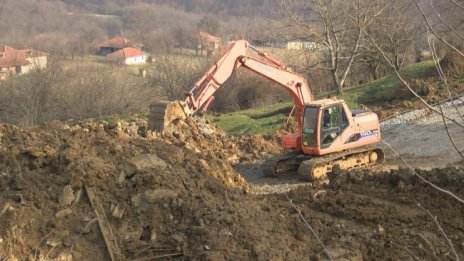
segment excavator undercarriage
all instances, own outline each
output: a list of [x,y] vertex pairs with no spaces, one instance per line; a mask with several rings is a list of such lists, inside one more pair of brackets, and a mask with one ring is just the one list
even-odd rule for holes
[[338,168],[341,170],[346,170],[354,168],[382,163],[384,160],[384,151],[379,147],[366,146],[358,148],[334,153],[321,157],[306,155],[300,152],[290,152],[286,154],[270,158],[263,163],[263,171],[265,175],[273,177],[281,176],[286,173],[293,172],[297,172],[300,179],[302,180],[311,181],[322,180],[326,178],[327,173],[331,172],[334,168]]

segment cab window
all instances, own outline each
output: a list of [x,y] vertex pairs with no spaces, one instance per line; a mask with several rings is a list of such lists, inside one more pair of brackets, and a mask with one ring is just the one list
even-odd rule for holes
[[336,105],[330,107],[324,108],[321,114],[321,128],[320,143],[322,148],[326,148],[330,146],[330,145],[348,126],[348,120],[343,108],[341,105]]

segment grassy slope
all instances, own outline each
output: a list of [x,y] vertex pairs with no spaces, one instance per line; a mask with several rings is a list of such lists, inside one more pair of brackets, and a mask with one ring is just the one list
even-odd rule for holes
[[[242,134],[247,133],[251,134],[258,133],[266,133],[271,132],[283,126],[285,118],[293,105],[290,101],[285,103],[280,103],[269,106],[230,113],[224,114],[217,116],[210,116],[212,120],[227,132],[233,134]],[[373,109],[380,109],[387,105],[391,99],[395,96],[400,89],[404,88],[395,75],[390,75],[381,79],[347,89],[341,98],[345,100],[351,108],[355,108],[360,104],[366,105]],[[402,76],[407,79],[413,79],[423,77],[427,70],[433,67],[433,63],[429,62],[424,62],[408,66],[401,70]],[[321,94],[319,98],[330,94]],[[259,117],[268,115],[268,117]]]

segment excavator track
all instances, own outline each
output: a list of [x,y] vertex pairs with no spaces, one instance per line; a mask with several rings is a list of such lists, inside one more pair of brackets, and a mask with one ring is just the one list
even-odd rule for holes
[[278,177],[285,173],[292,172],[296,172],[301,162],[307,159],[301,152],[288,152],[288,153],[266,159],[262,166],[262,170],[265,175],[271,177]]
[[326,178],[327,173],[331,172],[333,168],[338,168],[341,170],[345,170],[381,163],[384,161],[384,153],[382,149],[378,147],[365,146],[360,148],[331,154],[324,156],[305,160],[301,162],[298,168],[298,175],[301,180],[309,181],[322,180]]

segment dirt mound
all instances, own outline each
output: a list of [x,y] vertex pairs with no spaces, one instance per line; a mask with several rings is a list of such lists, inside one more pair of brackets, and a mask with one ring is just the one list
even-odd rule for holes
[[455,51],[449,51],[445,56],[440,62],[440,64],[444,73],[449,77],[462,77],[464,74],[464,57]]
[[[248,186],[229,164],[230,156],[237,155],[238,160],[252,160],[276,149],[277,145],[259,136],[235,138],[227,136],[213,126],[203,125],[193,121],[174,129],[179,133],[156,134],[145,131],[146,124],[142,119],[132,122],[89,122],[70,125],[52,123],[42,127],[26,130],[8,125],[0,125],[0,170],[0,190],[4,192],[0,196],[0,257],[16,257],[22,259],[35,257],[68,259],[70,255],[77,260],[90,259],[104,260],[109,258],[103,237],[97,225],[96,214],[86,195],[86,187],[95,192],[96,198],[116,236],[121,255],[125,258],[141,258],[148,255],[182,257],[187,259],[224,258],[227,250],[234,252],[227,254],[228,258],[236,257],[240,259],[259,256],[267,260],[274,255],[281,259],[284,252],[282,248],[262,254],[259,249],[267,249],[282,239],[275,235],[276,242],[269,241],[257,230],[241,225],[258,217],[262,222],[261,229],[266,232],[274,226],[287,231],[292,224],[279,224],[266,214],[270,206],[256,204],[256,199],[245,196]],[[230,238],[249,238],[246,242],[227,243]],[[208,128],[213,131],[197,135]]]
[[[292,207],[285,195],[256,195],[248,193],[248,186],[229,164],[228,155],[238,155],[239,159],[262,157],[260,152],[272,151],[276,145],[270,146],[271,138],[257,137],[227,137],[219,131],[209,133],[203,123],[185,122],[163,135],[145,132],[143,120],[130,122],[92,122],[67,125],[56,123],[27,130],[0,124],[0,258],[74,260],[110,260],[106,241],[113,246],[112,254],[122,260],[174,259],[179,260],[288,260],[325,259],[324,250],[300,217],[301,213],[323,241],[334,259],[404,259],[414,257],[425,259],[434,256],[438,259],[449,258],[451,254],[435,224],[416,204],[420,204],[435,214],[460,253],[464,253],[463,205],[425,185],[409,174],[401,171],[377,174],[366,171],[351,172],[332,176],[329,185],[304,186],[290,192],[289,196],[296,208]],[[462,197],[463,195],[464,171],[452,168],[420,173]],[[187,135],[192,130],[196,135]]]
[[[368,170],[352,171],[331,176],[329,185],[319,188],[299,187],[288,194],[312,225],[317,228],[320,237],[326,239],[325,243],[330,250],[340,254],[349,259],[364,260],[383,260],[387,259],[400,260],[425,260],[454,258],[449,246],[439,229],[426,211],[430,211],[444,229],[460,256],[464,255],[464,233],[462,229],[464,225],[464,205],[421,181],[408,170],[402,169],[388,172],[374,173]],[[417,170],[420,175],[463,198],[464,170],[455,168],[427,170]]]
[[252,135],[232,136],[228,135],[221,129],[204,118],[192,117],[182,121],[177,121],[168,126],[160,137],[174,144],[182,146],[204,154],[207,154],[209,158],[215,158],[227,161],[234,164],[239,162],[256,160],[274,154],[281,153],[281,147],[275,141],[275,137],[271,135]]

